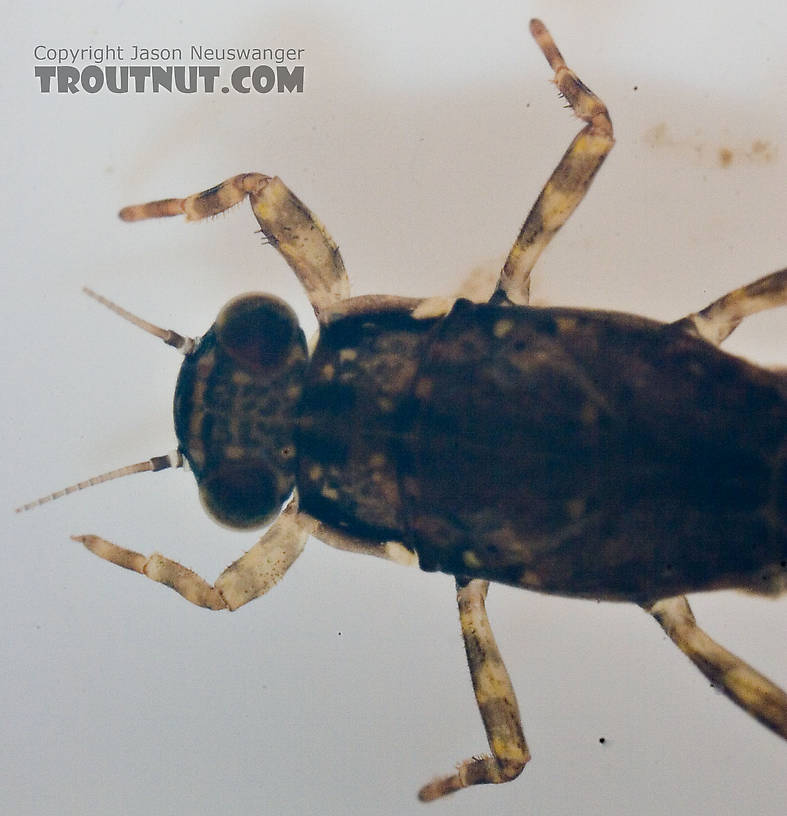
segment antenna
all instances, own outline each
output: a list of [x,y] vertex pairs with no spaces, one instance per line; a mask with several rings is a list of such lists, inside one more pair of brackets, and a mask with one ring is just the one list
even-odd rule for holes
[[196,338],[185,337],[174,331],[157,326],[135,315],[87,287],[83,287],[83,292],[109,309],[113,312],[134,325],[155,336],[179,350],[184,356],[190,354],[194,349],[197,343]]
[[184,468],[188,467],[180,451],[176,450],[168,454],[160,456],[154,456],[149,460],[119,468],[59,490],[16,508],[17,513],[27,511],[77,491],[105,482],[137,473],[150,471],[155,472],[170,468]]
[[[150,471],[154,472],[170,468],[189,468],[179,449],[166,455],[155,456],[146,461],[122,467],[66,487],[16,508],[15,513],[27,511],[77,491],[105,482],[137,473]],[[155,325],[131,313],[87,287],[83,287],[83,292],[132,324],[157,337],[177,349],[184,355],[192,353],[198,342],[197,338],[185,337],[176,332]]]

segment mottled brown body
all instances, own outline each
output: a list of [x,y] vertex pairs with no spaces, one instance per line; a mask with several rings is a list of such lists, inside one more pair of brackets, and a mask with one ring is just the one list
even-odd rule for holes
[[438,320],[415,320],[406,311],[344,317],[324,327],[311,359],[299,411],[297,440],[298,462],[297,477],[300,505],[306,512],[353,535],[380,541],[391,539],[404,541],[408,524],[401,483],[403,461],[412,455],[418,406],[417,379],[423,356],[428,352]]
[[758,592],[779,592],[787,574],[787,389],[783,378],[730,355],[680,329],[631,315],[578,310],[496,306],[459,301],[445,318],[420,322],[399,313],[344,318],[324,329],[310,365],[298,432],[298,484],[302,509],[356,536],[400,539],[417,553],[422,567],[560,594],[643,602],[684,592],[743,586]]
[[298,276],[319,321],[319,338],[311,360],[293,312],[279,299],[254,293],[229,302],[201,341],[154,326],[99,297],[117,313],[176,347],[186,356],[174,395],[178,450],[71,486],[20,508],[26,509],[123,474],[191,464],[207,512],[223,524],[244,529],[276,519],[249,550],[224,570],[213,583],[161,554],[144,555],[91,534],[74,537],[98,556],[173,589],[189,602],[214,610],[234,610],[272,589],[297,559],[310,535],[336,548],[455,574],[460,623],[469,670],[491,754],[472,756],[420,788],[419,799],[430,801],[471,785],[508,782],[520,773],[530,758],[515,695],[485,611],[489,579],[546,592],[639,603],[716,688],[783,739],[787,739],[787,693],[713,640],[698,625],[683,592],[733,587],[777,595],[787,589],[787,376],[762,370],[715,348],[750,314],[787,304],[787,268],[732,291],[668,326],[626,314],[528,307],[530,275],[543,249],[571,216],[615,142],[607,106],[568,67],[544,24],[532,19],[529,30],[554,71],[554,83],[584,125],[563,155],[525,219],[487,304],[371,295],[353,298],[339,247],[307,206],[277,177],[244,172],[200,193],[125,207],[119,216],[128,221],[183,214],[191,221],[213,216],[248,198],[259,230]]

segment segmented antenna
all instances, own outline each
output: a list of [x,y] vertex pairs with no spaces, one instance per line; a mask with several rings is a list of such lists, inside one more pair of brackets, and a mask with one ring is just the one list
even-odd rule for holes
[[197,342],[196,338],[185,337],[174,331],[157,326],[135,315],[87,287],[83,287],[83,292],[132,324],[159,338],[169,345],[174,347],[186,356],[194,350]]
[[[170,468],[187,468],[188,464],[178,450],[166,455],[155,456],[148,460],[114,470],[64,488],[16,508],[16,512],[27,511],[80,490],[105,482],[137,473],[150,471],[154,472]],[[87,287],[83,287],[83,292],[127,321],[162,340],[169,345],[177,349],[184,355],[190,354],[197,345],[198,339],[183,336],[176,332],[155,325],[133,314]]]
[[150,471],[154,472],[170,468],[184,468],[184,459],[180,451],[176,450],[166,455],[153,457],[149,460],[119,468],[59,490],[16,508],[17,513],[27,511],[59,498],[83,489],[105,482],[137,473]]

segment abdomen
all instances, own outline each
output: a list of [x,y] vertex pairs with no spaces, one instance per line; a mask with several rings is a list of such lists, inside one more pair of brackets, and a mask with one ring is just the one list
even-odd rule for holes
[[785,588],[787,544],[787,397],[782,379],[667,326],[630,315],[563,309],[499,308],[463,302],[441,323],[419,372],[418,390],[430,396],[421,403],[411,472],[402,475],[410,544],[418,551],[423,566],[566,595],[644,600],[692,591],[737,585],[770,593]]

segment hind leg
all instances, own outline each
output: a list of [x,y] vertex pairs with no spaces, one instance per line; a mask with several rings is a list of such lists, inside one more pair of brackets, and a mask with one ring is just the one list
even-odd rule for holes
[[735,703],[768,728],[787,740],[787,694],[748,664],[713,641],[697,624],[686,598],[681,596],[661,600],[645,608],[658,622],[673,641],[709,680]]
[[[698,626],[685,595],[660,600],[644,607],[657,621],[672,640],[710,681],[716,687],[721,689],[730,699],[771,730],[787,739],[787,694],[744,661],[715,642]],[[745,317],[762,310],[787,304],[787,269],[766,276],[748,285],[735,290],[718,299],[699,312],[690,315],[672,324],[701,337],[714,345],[718,345],[727,338]]]
[[672,324],[698,335],[714,345],[718,345],[729,336],[744,318],[762,310],[787,305],[787,268],[765,276],[752,283],[734,290],[715,301],[699,312],[691,314]]

